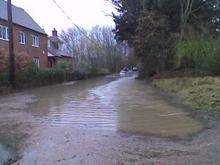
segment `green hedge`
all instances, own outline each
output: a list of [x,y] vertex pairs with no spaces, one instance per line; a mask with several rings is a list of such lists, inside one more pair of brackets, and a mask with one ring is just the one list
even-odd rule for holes
[[195,38],[197,39],[193,39],[185,41],[179,42],[177,45],[177,66],[180,67],[189,68],[193,68],[199,70],[208,71],[214,74],[220,74],[220,45],[220,41],[216,39],[210,38]]
[[[15,82],[17,87],[29,87],[46,85],[65,82],[64,81],[66,80],[66,75],[67,71],[61,67],[58,67],[50,69],[42,69],[38,68],[34,65],[31,65],[27,68],[16,72]],[[4,88],[4,87],[8,86],[9,82],[8,81],[8,73],[1,73],[0,76],[0,87]]]
[[41,85],[49,84],[58,83],[65,81],[65,71],[57,69],[29,69],[27,70],[21,71],[16,74],[16,84],[20,86],[22,86],[22,84],[26,84]]
[[[19,88],[38,87],[38,86],[49,85],[59,83],[66,81],[80,80],[88,78],[100,76],[109,74],[108,70],[104,69],[101,69],[91,68],[88,70],[77,70],[72,73],[70,71],[68,63],[59,63],[55,68],[47,69],[41,69],[32,64],[27,68],[16,72],[16,79],[15,77],[16,87]],[[0,93],[2,93],[1,90],[4,91],[6,87],[7,89],[9,86],[8,77],[8,73],[4,73],[0,74]]]

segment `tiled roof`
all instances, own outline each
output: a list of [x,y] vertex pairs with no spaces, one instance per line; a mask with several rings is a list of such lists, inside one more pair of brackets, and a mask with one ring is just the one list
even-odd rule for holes
[[69,58],[73,58],[73,56],[69,54],[64,51],[53,48],[48,48],[48,56],[51,57],[60,57],[60,58],[64,57]]
[[59,37],[50,36],[49,39],[51,42],[56,42],[63,43],[59,38]]
[[[45,32],[33,19],[24,9],[17,7],[13,5],[12,8],[13,21],[14,23],[22,26],[33,30],[40,33],[46,34]],[[7,12],[7,2],[4,0],[0,0],[0,17],[1,19],[6,20],[8,19]]]

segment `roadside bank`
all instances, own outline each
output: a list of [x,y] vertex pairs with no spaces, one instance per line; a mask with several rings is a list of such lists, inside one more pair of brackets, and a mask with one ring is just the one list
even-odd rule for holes
[[212,125],[215,120],[219,118],[220,106],[220,77],[216,77],[207,76],[203,77],[186,77],[168,78],[154,79],[152,83],[153,85],[154,86],[162,92],[166,93],[166,97],[170,97],[181,104],[187,107],[189,107],[190,112],[192,116],[207,124],[208,123]]

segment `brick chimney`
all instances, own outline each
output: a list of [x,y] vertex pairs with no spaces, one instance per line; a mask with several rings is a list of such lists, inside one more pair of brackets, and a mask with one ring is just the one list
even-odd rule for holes
[[52,30],[52,34],[53,40],[52,38],[51,42],[53,46],[52,47],[56,49],[59,49],[59,45],[58,34],[57,30],[55,28]]
[[52,32],[52,36],[54,37],[58,37],[58,34],[56,29],[54,28]]

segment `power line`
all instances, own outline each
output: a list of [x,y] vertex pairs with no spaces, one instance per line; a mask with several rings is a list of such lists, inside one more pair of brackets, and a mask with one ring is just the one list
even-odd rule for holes
[[56,0],[52,0],[52,1],[60,10],[66,17],[73,25],[74,26],[78,29],[80,33],[84,35],[84,36],[98,47],[101,49],[103,48],[99,45],[101,44],[99,44],[88,36],[87,35],[78,25],[74,23],[75,22],[71,19],[70,15],[69,17],[66,11],[65,13],[65,10],[61,7],[62,6],[58,4]]
[[76,24],[75,24],[65,11],[57,2],[56,0],[52,0],[53,2],[60,10],[72,24],[77,28],[80,32],[81,33],[88,39],[93,42],[94,42],[92,39],[87,36],[87,34],[85,34],[83,30]]

